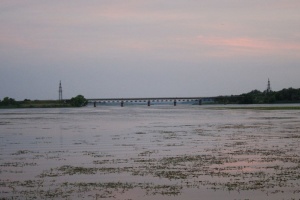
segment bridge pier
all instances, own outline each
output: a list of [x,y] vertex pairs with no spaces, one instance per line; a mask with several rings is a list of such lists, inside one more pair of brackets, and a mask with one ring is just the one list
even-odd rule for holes
[[199,104],[197,105],[202,105],[202,99],[199,99]]
[[177,102],[176,103],[176,98],[174,101],[174,106],[176,106]]
[[148,100],[147,105],[150,106],[151,102],[150,104],[150,100]]
[[125,106],[124,105],[124,101],[122,99],[121,103],[121,107]]
[[94,107],[96,107],[96,100],[94,103]]

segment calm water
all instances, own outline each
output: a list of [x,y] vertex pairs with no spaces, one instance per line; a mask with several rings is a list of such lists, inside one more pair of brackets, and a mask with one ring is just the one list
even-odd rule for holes
[[22,199],[30,198],[47,199],[72,199],[76,198],[95,199],[197,199],[265,199],[298,199],[300,194],[300,111],[294,110],[278,111],[234,110],[212,109],[214,107],[183,105],[176,107],[166,105],[149,107],[143,106],[130,106],[121,108],[117,106],[89,107],[75,109],[22,109],[0,110],[0,197]]

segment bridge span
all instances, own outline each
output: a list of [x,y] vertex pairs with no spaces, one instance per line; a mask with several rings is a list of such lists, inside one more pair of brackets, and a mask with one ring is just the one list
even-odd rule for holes
[[154,103],[173,102],[174,107],[175,106],[180,102],[193,102],[193,104],[202,105],[202,103],[208,102],[210,103],[214,102],[214,97],[150,97],[148,98],[99,98],[87,99],[89,103],[93,103],[94,107],[96,107],[98,103],[98,105],[103,105],[109,103],[119,103],[121,107],[125,106],[127,102],[131,104],[134,103],[144,104],[143,103],[148,106],[152,105]]

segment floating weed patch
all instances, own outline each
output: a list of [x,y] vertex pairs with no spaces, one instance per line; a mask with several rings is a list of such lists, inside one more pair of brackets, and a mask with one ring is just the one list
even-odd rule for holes
[[0,125],[7,125],[11,123],[9,122],[2,121],[1,123],[0,121]]
[[175,139],[178,138],[177,134],[175,132],[171,131],[161,131],[159,132],[163,135],[163,139],[167,140],[171,139]]
[[156,163],[158,161],[155,159],[147,159],[141,158],[132,159],[135,161],[133,162],[140,163],[148,163],[148,164],[152,163]]
[[248,129],[257,128],[257,126],[253,125],[236,124],[228,124],[226,125],[221,126],[218,128],[223,129]]
[[58,168],[47,170],[43,172],[43,173],[39,175],[40,178],[49,177],[54,177],[68,175],[83,174],[87,175],[88,174],[96,174],[98,170],[97,168],[93,168],[77,167],[72,166],[68,165],[65,165]]
[[147,133],[145,132],[136,132],[135,134],[139,135],[143,135]]
[[35,163],[31,162],[33,163],[21,162],[4,162],[6,163],[1,163],[0,166],[3,167],[20,167],[31,166],[35,166],[38,164],[36,163]]
[[149,185],[146,186],[147,192],[147,194],[158,195],[156,194],[171,196],[176,196],[180,194],[183,187],[180,185]]
[[11,154],[14,155],[20,155],[32,153],[34,152],[27,150],[21,150],[17,151],[18,152]]
[[65,174],[69,175],[80,174],[95,174],[97,172],[97,168],[92,168],[80,167],[76,167],[68,165],[64,165],[66,166],[63,166],[57,169],[57,171],[59,171],[63,173],[65,176]]
[[88,197],[95,197],[92,199],[103,198],[108,198],[112,199],[116,197],[116,195],[121,195],[134,189],[139,189],[144,192],[145,195],[150,196],[160,195],[167,196],[175,196],[180,194],[183,186],[177,185],[159,184],[147,183],[145,182],[141,183],[131,182],[133,183],[125,182],[66,182],[54,184],[51,188],[45,187],[44,182],[40,180],[28,180],[24,181],[20,181],[8,182],[0,181],[0,187],[7,188],[8,191],[12,189],[13,193],[9,199],[17,199],[21,196],[26,199],[46,199],[61,198],[74,199]]
[[[296,134],[288,134],[288,135],[280,137],[280,139],[300,139],[300,135]],[[298,129],[297,132],[298,134]]]
[[84,151],[82,152],[84,156],[86,155],[96,158],[110,157],[114,157],[112,155],[105,153],[104,153],[97,151]]
[[82,167],[67,165],[65,165],[58,168],[50,169],[51,170],[46,170],[37,177],[43,178],[46,177],[53,177],[69,175],[69,176],[76,175],[92,175],[98,173],[96,172],[107,173],[116,173],[127,172],[131,170],[131,168],[130,167],[118,168],[120,167],[113,168],[115,167],[103,167],[99,168],[95,167]]
[[138,156],[150,156],[150,155],[158,152],[159,151],[153,150],[151,151],[145,151],[138,154]]
[[154,175],[160,178],[166,178],[171,180],[174,179],[185,179],[187,178],[189,173],[185,173],[181,171],[175,171],[165,170],[161,170],[163,171],[158,171],[154,173]]
[[111,163],[111,160],[95,160],[94,159],[93,164],[95,164],[101,165]]

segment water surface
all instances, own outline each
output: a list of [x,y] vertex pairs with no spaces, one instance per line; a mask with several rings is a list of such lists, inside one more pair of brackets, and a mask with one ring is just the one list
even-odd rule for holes
[[39,198],[72,199],[76,198],[95,199],[198,199],[258,199],[295,199],[299,197],[300,189],[300,150],[299,146],[300,134],[300,110],[277,111],[212,109],[208,106],[180,105],[176,107],[165,105],[152,107],[136,106],[121,107],[111,106],[58,109],[22,109],[0,110],[0,197],[21,199]]

